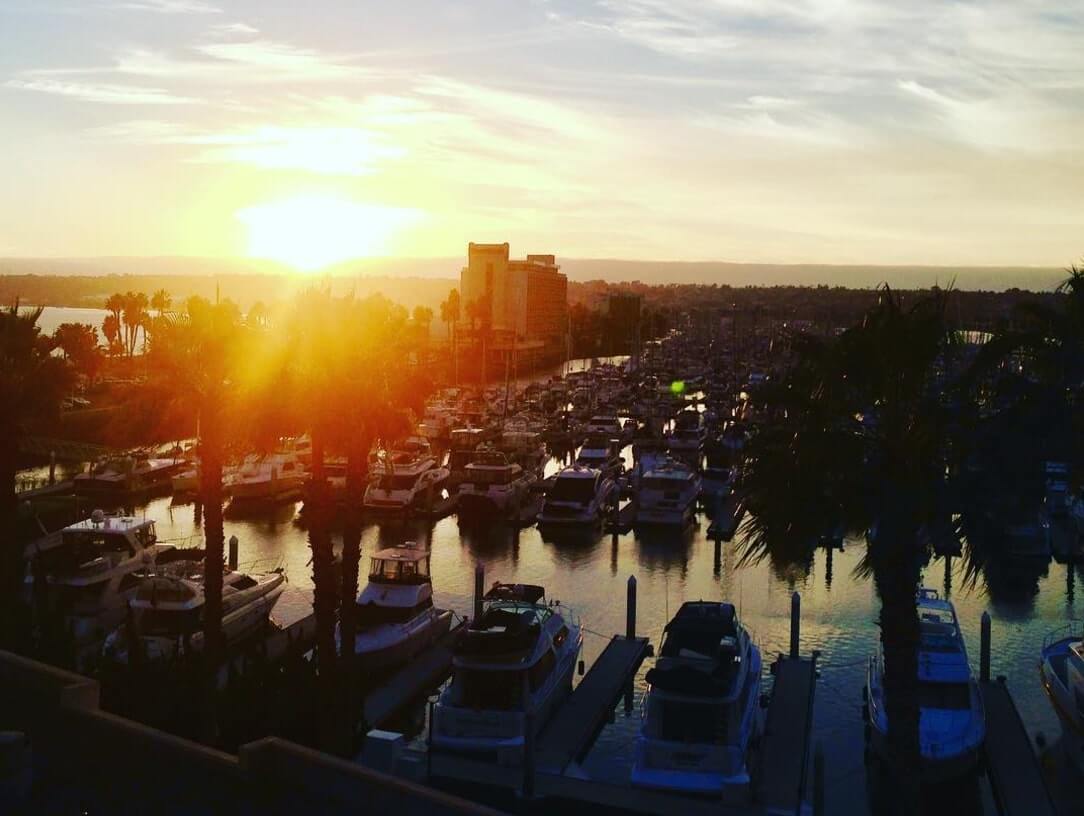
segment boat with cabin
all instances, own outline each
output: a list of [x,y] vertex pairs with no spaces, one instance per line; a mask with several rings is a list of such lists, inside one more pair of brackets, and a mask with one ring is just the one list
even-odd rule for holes
[[435,750],[492,758],[503,764],[521,763],[528,727],[537,734],[571,692],[573,675],[582,646],[583,632],[573,613],[558,602],[546,600],[544,587],[534,585],[497,583],[484,595],[481,615],[469,625],[453,650],[453,678],[442,692],[433,710],[432,745]]
[[591,526],[600,524],[606,512],[618,498],[618,486],[610,476],[598,470],[574,464],[560,471],[549,485],[538,518],[538,524],[546,526]]
[[458,512],[460,517],[499,518],[505,519],[518,516],[531,488],[538,481],[536,475],[510,460],[504,453],[494,450],[481,450],[476,453],[472,461],[466,467],[466,476],[458,486]]
[[663,642],[653,668],[646,675],[649,690],[643,702],[641,730],[637,739],[631,781],[635,786],[703,795],[723,796],[734,801],[746,800],[751,792],[750,756],[764,730],[760,699],[762,664],[760,652],[738,619],[735,607],[727,602],[686,601],[665,628]]
[[304,485],[308,475],[297,453],[292,451],[283,451],[264,456],[258,455],[248,455],[237,471],[227,482],[233,504],[254,503],[276,503],[296,500],[303,495]]
[[134,595],[143,574],[161,557],[176,550],[172,545],[158,544],[154,521],[127,515],[109,515],[96,509],[88,519],[68,526],[61,531],[59,543],[46,549],[39,549],[33,545],[26,550],[29,568],[25,581],[26,595],[35,605],[61,617],[74,642],[77,655],[99,651],[101,640],[124,619],[128,601]]
[[[985,739],[985,712],[979,688],[971,672],[964,641],[953,605],[934,589],[919,588],[916,599],[920,631],[918,655],[919,735],[923,779],[931,781],[953,778],[970,771],[978,764]],[[885,755],[889,724],[884,685],[884,648],[869,660],[865,693],[871,747],[877,755]]]
[[448,469],[440,466],[426,439],[422,437],[409,437],[389,451],[372,461],[370,465],[371,480],[365,491],[363,503],[366,510],[372,512],[402,512],[440,498],[449,473]]
[[[141,580],[130,603],[131,617],[107,637],[103,649],[106,659],[130,665],[133,645],[137,643],[142,659],[153,662],[185,657],[202,651],[205,647],[204,618],[205,599],[203,565],[199,561],[175,563],[158,569]],[[222,611],[221,628],[224,648],[228,649],[256,636],[265,628],[272,610],[285,588],[285,577],[281,570],[257,575],[227,569],[222,576]]]
[[587,437],[577,455],[575,463],[581,466],[598,470],[613,478],[620,476],[624,469],[624,464],[621,454],[621,441],[604,434],[592,434]]
[[[359,669],[367,672],[380,671],[404,665],[447,633],[450,627],[452,612],[434,608],[431,578],[431,553],[414,542],[407,542],[401,546],[379,550],[371,558],[367,584],[358,596],[355,607],[356,628],[354,650]],[[336,627],[336,640],[341,650],[341,624]]]
[[1084,771],[1084,621],[1072,621],[1053,631],[1045,637],[1041,651],[1040,670],[1042,685],[1060,721],[1065,754],[1079,771]]
[[80,494],[104,494],[113,495],[149,493],[170,488],[173,475],[187,469],[187,464],[183,459],[153,458],[141,454],[109,458],[90,466],[86,472],[75,475],[72,480],[75,491]]
[[701,477],[695,470],[682,462],[670,460],[661,463],[644,473],[639,481],[635,521],[636,525],[668,525],[683,526],[692,522],[701,490]]

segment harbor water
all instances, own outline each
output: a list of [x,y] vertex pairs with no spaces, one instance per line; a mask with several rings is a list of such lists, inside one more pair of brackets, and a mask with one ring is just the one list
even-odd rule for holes
[[[659,643],[664,625],[684,600],[733,601],[764,654],[766,663],[788,647],[791,592],[802,593],[802,653],[818,650],[821,673],[815,697],[814,743],[820,742],[827,757],[827,797],[830,813],[871,813],[866,797],[855,794],[866,785],[861,692],[867,659],[878,642],[878,601],[871,581],[854,573],[866,546],[863,540],[846,540],[842,551],[817,550],[807,573],[779,574],[767,563],[742,563],[742,537],[718,545],[708,537],[706,517],[685,532],[635,531],[616,536],[600,532],[550,536],[533,527],[520,530],[495,525],[467,530],[452,516],[437,521],[395,520],[367,525],[362,535],[363,556],[410,539],[431,547],[435,602],[462,615],[470,614],[475,563],[485,564],[487,583],[496,580],[542,584],[550,596],[577,611],[586,629],[584,654],[588,667],[612,634],[624,632],[626,583],[631,574],[638,580],[638,632]],[[977,672],[980,616],[988,610],[993,618],[992,674],[1005,676],[1032,737],[1041,732],[1054,743],[1059,726],[1039,682],[1036,662],[1044,634],[1079,614],[1076,592],[1077,568],[1053,562],[1007,587],[1001,579],[967,581],[962,559],[935,559],[926,569],[925,584],[939,589],[955,603],[973,665]],[[299,504],[290,504],[248,518],[226,517],[225,534],[239,537],[241,567],[270,568],[282,564],[292,584],[311,586],[310,550]],[[619,784],[628,779],[649,661],[638,674],[634,712],[626,717],[622,705],[582,764],[592,777]],[[196,545],[202,538],[197,507],[161,497],[138,511],[156,520],[160,540]]]

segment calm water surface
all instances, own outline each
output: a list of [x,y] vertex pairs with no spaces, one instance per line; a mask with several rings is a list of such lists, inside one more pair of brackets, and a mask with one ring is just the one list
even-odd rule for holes
[[[626,583],[631,574],[638,580],[638,629],[658,644],[664,624],[683,601],[704,599],[733,601],[765,654],[766,661],[788,648],[790,592],[802,594],[802,651],[820,650],[821,678],[816,692],[814,738],[822,742],[827,756],[829,813],[867,813],[865,797],[856,795],[865,782],[860,706],[865,664],[878,639],[877,602],[871,581],[852,574],[866,546],[862,540],[847,540],[843,552],[817,551],[807,577],[777,575],[768,564],[739,565],[741,541],[717,544],[707,538],[707,518],[683,534],[633,532],[615,537],[607,534],[544,536],[536,527],[518,531],[496,527],[467,531],[452,517],[435,522],[401,521],[369,525],[363,532],[363,554],[410,539],[430,544],[436,603],[469,615],[475,562],[485,564],[487,583],[498,580],[544,584],[550,596],[577,610],[589,632],[585,637],[585,657],[589,666],[612,634],[624,631]],[[966,585],[960,558],[947,571],[944,559],[937,559],[926,570],[925,584],[947,591],[957,608],[976,672],[980,615],[987,609],[993,618],[992,672],[1006,676],[1030,732],[1056,736],[1059,727],[1037,679],[1037,654],[1044,634],[1077,614],[1075,567],[1052,563],[1026,581],[1022,599],[1018,582],[1003,590],[1000,579]],[[282,562],[292,583],[311,586],[310,553],[305,529],[295,517],[300,505],[286,505],[277,512],[249,519],[227,518],[225,535],[238,535],[241,562],[268,568]],[[626,718],[622,706],[584,762],[587,773],[614,783],[628,778],[647,664],[638,676],[635,713]],[[146,515],[157,520],[160,539],[197,544],[201,534],[194,505],[173,505],[167,497],[146,505]]]

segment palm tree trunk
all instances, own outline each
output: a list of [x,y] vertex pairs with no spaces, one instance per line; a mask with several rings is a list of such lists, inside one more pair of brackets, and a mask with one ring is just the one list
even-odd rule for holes
[[[309,496],[312,510],[309,532],[312,554],[314,593],[314,612],[316,620],[316,649],[319,686],[324,700],[336,700],[337,679],[336,674],[335,613],[339,588],[335,586],[330,528],[330,508],[324,464],[325,450],[323,430],[315,427],[312,431],[312,469]],[[321,706],[320,740],[322,749],[335,752],[342,747],[336,705]]]
[[340,676],[343,681],[344,721],[352,725],[358,716],[356,691],[360,680],[358,676],[355,657],[356,605],[359,581],[361,524],[363,493],[371,439],[368,434],[362,434],[360,439],[348,455],[346,483],[346,510],[343,537],[342,578],[340,614]]
[[916,599],[919,571],[914,543],[917,531],[901,518],[902,513],[895,512],[881,520],[876,543],[871,549],[875,585],[881,601],[880,625],[884,656],[884,689],[888,726],[887,742],[889,761],[898,783],[897,794],[901,815],[921,812],[918,662],[917,656],[920,636]]
[[11,649],[17,647],[18,633],[16,610],[21,593],[22,563],[22,551],[18,544],[18,502],[15,486],[17,470],[17,445],[14,431],[9,431],[0,438],[0,548],[0,596],[3,600],[0,606],[0,648]]
[[222,507],[222,441],[219,415],[214,399],[207,399],[201,409],[200,468],[200,491],[204,506],[205,553],[204,574],[204,682],[205,702],[203,709],[205,718],[204,729],[205,740],[214,741],[217,737],[217,722],[214,703],[218,669],[223,659],[222,618],[222,603],[224,534]]

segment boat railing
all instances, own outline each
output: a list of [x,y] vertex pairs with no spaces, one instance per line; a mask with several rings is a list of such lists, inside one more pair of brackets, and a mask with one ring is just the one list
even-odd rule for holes
[[1055,629],[1051,631],[1044,637],[1043,646],[1044,651],[1054,644],[1063,640],[1070,639],[1074,639],[1079,640],[1084,639],[1084,620],[1073,620],[1067,622]]

